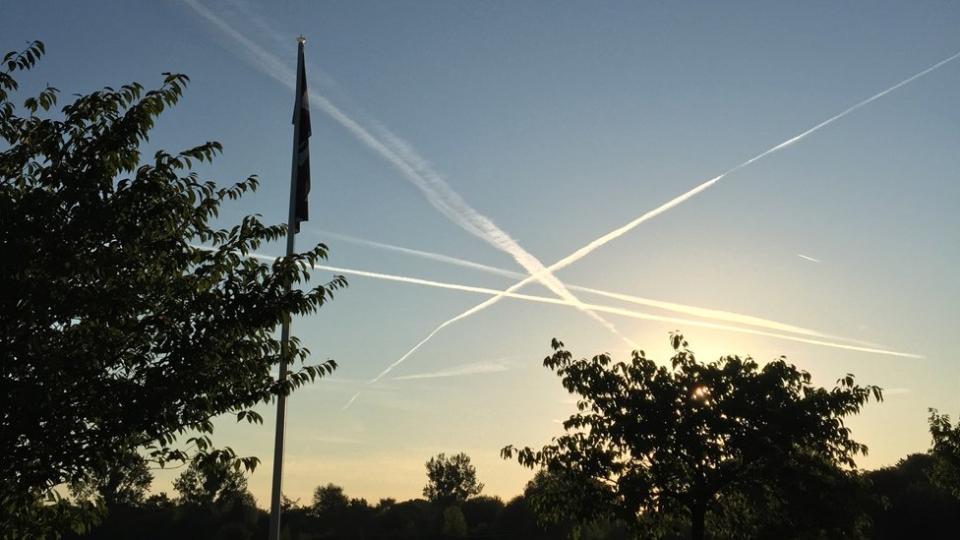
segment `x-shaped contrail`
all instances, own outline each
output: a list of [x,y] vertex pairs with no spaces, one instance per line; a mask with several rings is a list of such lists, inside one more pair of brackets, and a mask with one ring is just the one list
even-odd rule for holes
[[[602,236],[548,267],[522,248],[508,235],[487,218],[469,206],[446,184],[445,179],[403,141],[381,126],[364,127],[336,107],[323,96],[312,92],[311,97],[321,109],[341,124],[356,137],[392,164],[425,195],[430,203],[458,225],[511,255],[529,273],[527,277],[505,290],[498,292],[485,301],[442,323],[408,352],[369,382],[376,382],[401,363],[445,327],[489,307],[504,297],[515,297],[517,289],[538,280],[560,297],[557,302],[577,307],[632,345],[630,340],[618,332],[613,325],[598,315],[596,311],[573,295],[564,284],[554,277],[554,272],[576,262],[590,253],[643,223],[697,195],[731,174],[802,139],[858,109],[960,57],[959,52],[852,106],[805,131],[766,150],[646,213],[625,225]],[[196,12],[243,46],[248,56],[257,67],[284,84],[292,85],[292,72],[278,58],[238,32],[208,9],[195,0],[183,0]]]
[[[816,338],[713,322],[654,314],[635,310],[599,304],[587,303],[589,310],[637,319],[654,321],[762,336],[847,350],[916,359],[922,359],[922,355],[885,349],[878,346],[868,347],[832,341],[828,338]],[[311,269],[381,280],[494,296],[501,295],[506,298],[577,308],[574,304],[563,299],[515,292],[507,292],[491,288],[467,285],[373,271],[321,264],[312,264]],[[261,254],[252,254],[249,256],[265,261],[274,262],[278,257]]]
[[[960,51],[880,92],[855,104],[793,137],[773,146],[653,209],[626,224],[603,235],[544,269],[543,272],[551,274],[574,263],[602,246],[623,235],[645,222],[681,204],[708,189],[727,176],[791,145],[862,107],[927,74],[960,57]],[[372,383],[379,380],[404,361],[444,328],[483,310],[526,285],[538,279],[538,275],[534,273],[517,283],[486,300],[443,322],[406,353],[370,381]]]
[[[566,286],[571,290],[597,295],[606,298],[702,318],[748,326],[754,326],[776,331],[804,335],[812,337],[869,345],[873,344],[858,340],[829,334],[791,324],[745,314],[654,299],[574,284],[567,282]],[[310,227],[305,229],[323,238],[332,238],[355,244],[403,254],[471,269],[515,279],[522,279],[528,276],[522,273],[443,254],[374,241],[325,230]]]
[[[576,307],[632,347],[637,347],[633,341],[619,332],[613,324],[588,308],[533,255],[527,251],[493,221],[473,208],[447,183],[445,178],[409,144],[378,123],[364,125],[346,113],[321,94],[311,91],[308,96],[311,102],[360,141],[393,166],[424,195],[428,202],[455,224],[509,255],[524,269],[555,294]],[[185,4],[224,34],[228,36],[242,47],[247,58],[259,69],[276,80],[293,89],[294,78],[292,69],[277,57],[237,30],[197,0],[183,0]]]

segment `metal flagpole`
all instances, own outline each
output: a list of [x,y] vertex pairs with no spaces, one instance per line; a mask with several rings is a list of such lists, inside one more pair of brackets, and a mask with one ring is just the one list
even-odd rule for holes
[[[298,76],[294,123],[294,130],[291,169],[291,179],[287,228],[287,237],[286,256],[293,255],[295,235],[298,225],[296,211],[297,200],[298,156],[301,124],[300,120],[301,110],[300,102],[302,90],[299,77],[302,67],[305,38],[301,35],[298,39]],[[271,500],[271,509],[269,531],[269,540],[279,540],[281,515],[281,487],[284,444],[285,412],[285,395],[281,392],[277,398],[277,407]],[[281,334],[281,357],[286,359],[290,329],[290,320],[289,316],[283,320]],[[278,379],[282,383],[287,378],[287,363],[281,360]]]

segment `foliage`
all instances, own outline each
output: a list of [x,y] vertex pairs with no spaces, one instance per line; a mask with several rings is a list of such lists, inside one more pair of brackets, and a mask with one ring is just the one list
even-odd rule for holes
[[470,462],[470,458],[466,454],[460,453],[449,457],[441,453],[426,462],[428,482],[423,491],[424,496],[431,501],[446,504],[463,502],[468,498],[482,492],[483,484],[477,481],[476,469]]
[[682,336],[675,333],[670,340],[675,352],[668,367],[658,365],[636,350],[630,362],[613,363],[607,354],[577,360],[554,339],[554,353],[543,362],[560,377],[565,390],[579,395],[578,412],[562,423],[566,433],[539,450],[507,446],[501,451],[504,458],[516,457],[522,466],[545,469],[558,477],[569,501],[591,500],[588,505],[567,505],[582,520],[615,515],[638,528],[653,527],[653,533],[665,534],[679,519],[688,520],[692,538],[703,538],[707,514],[716,510],[718,498],[729,492],[764,485],[778,486],[786,463],[808,455],[838,467],[855,467],[854,455],[866,452],[866,447],[852,439],[843,417],[857,413],[871,396],[882,399],[880,388],[856,386],[852,374],[842,378],[832,390],[812,386],[810,375],[780,358],[761,367],[753,359],[728,356],[707,364],[698,362]]
[[893,466],[867,472],[865,478],[871,490],[882,503],[871,507],[870,511],[873,524],[871,538],[877,540],[891,540],[907,538],[947,538],[956,537],[956,531],[960,529],[960,499],[937,484],[932,478],[938,461],[932,454],[911,454]]
[[318,486],[314,492],[311,510],[314,515],[321,516],[342,512],[349,504],[349,500],[342,487],[330,483],[324,486]]
[[[315,312],[346,282],[341,276],[322,286],[301,290],[312,264],[326,257],[325,245],[266,264],[252,256],[262,245],[285,236],[285,226],[265,226],[255,215],[226,230],[211,226],[222,204],[258,187],[256,176],[224,189],[190,171],[194,164],[210,161],[222,148],[213,141],[172,154],[161,150],[142,162],[141,149],[158,115],[178,102],[189,79],[184,75],[165,73],[161,87],[147,91],[138,82],[81,96],[55,114],[58,91],[51,86],[15,106],[16,72],[33,68],[45,47],[37,41],[22,52],[5,55],[0,70],[0,132],[5,148],[0,154],[0,327],[0,381],[0,440],[4,441],[5,458],[0,466],[0,528],[34,521],[31,513],[55,485],[83,481],[139,447],[156,463],[185,462],[190,458],[182,443],[202,454],[211,451],[212,418],[230,412],[240,421],[263,421],[251,408],[333,371],[334,361],[301,366],[280,384],[270,374],[279,363],[305,362],[309,352],[294,338],[284,351],[273,330],[285,319]],[[257,458],[242,458],[247,469],[256,466]]]
[[932,438],[931,454],[935,459],[931,477],[936,485],[960,498],[960,423],[952,425],[949,415],[940,415],[936,409],[929,409],[929,428]]
[[478,536],[482,536],[486,534],[492,534],[492,530],[500,519],[504,508],[504,503],[499,497],[479,495],[471,498],[460,504],[460,509],[465,519],[466,523],[470,525]]
[[120,505],[135,506],[143,503],[147,492],[153,480],[153,476],[149,469],[147,460],[136,451],[128,451],[104,469],[70,485],[70,491],[75,498],[82,500],[101,499],[108,509]]
[[467,522],[461,509],[454,504],[445,508],[443,512],[443,522],[442,533],[444,537],[455,538],[463,538],[467,536]]
[[189,505],[208,506],[217,503],[221,504],[243,499],[248,497],[247,486],[247,480],[243,470],[235,460],[220,458],[215,454],[197,455],[189,465],[174,481],[174,487],[180,495],[181,502]]
[[[907,457],[895,466],[864,473],[823,466],[815,477],[808,470],[796,475],[790,469],[820,467],[813,463],[787,466],[781,491],[731,489],[718,496],[715,510],[708,515],[708,527],[714,540],[760,539],[765,540],[847,538],[867,537],[879,540],[907,538],[952,538],[960,524],[960,500],[931,483],[929,474],[936,460],[927,453]],[[384,499],[372,508],[364,500],[350,498],[348,503],[334,505],[338,509],[317,517],[308,506],[288,505],[285,511],[283,538],[300,539],[385,540],[440,540],[462,532],[456,513],[422,499],[402,501]],[[88,533],[74,538],[157,540],[171,538],[265,538],[268,518],[264,510],[245,509],[251,513],[225,512],[217,506],[197,506],[160,495],[149,496],[141,505],[113,508],[103,523]],[[624,520],[602,519],[580,524],[572,516],[559,522],[538,524],[532,501],[551,485],[553,473],[538,472],[523,494],[505,504],[497,497],[477,496],[459,505],[468,538],[497,538],[507,540],[553,540],[567,538],[582,540],[622,540],[645,536],[630,530]],[[848,527],[843,516],[851,511],[860,516],[865,508],[873,524],[869,530]],[[664,536],[672,540],[689,539],[689,520],[681,516]],[[864,494],[869,501],[882,500],[883,504],[864,504]]]
[[803,452],[799,452],[778,467],[777,482],[762,485],[755,483],[732,487],[719,495],[713,510],[707,517],[707,527],[714,539],[765,538],[773,539],[784,538],[806,539],[829,538],[870,538],[870,512],[880,505],[879,498],[870,493],[868,482],[857,472],[841,468],[819,456]]

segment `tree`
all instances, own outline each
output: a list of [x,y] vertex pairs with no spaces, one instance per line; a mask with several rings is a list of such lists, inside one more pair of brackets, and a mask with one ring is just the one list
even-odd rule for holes
[[447,506],[443,512],[443,520],[442,533],[444,537],[451,538],[463,538],[467,536],[467,524],[463,512],[458,506]]
[[86,499],[101,498],[108,509],[118,505],[135,506],[143,503],[153,478],[145,458],[135,451],[129,451],[118,460],[103,470],[71,485],[70,490],[76,499]]
[[[29,509],[56,485],[79,481],[102,470],[133,449],[144,448],[147,457],[160,464],[191,459],[180,443],[204,453],[211,449],[212,418],[229,412],[242,421],[261,422],[253,408],[335,369],[334,361],[305,365],[309,352],[295,339],[283,350],[274,330],[284,319],[317,311],[345,281],[340,275],[325,285],[302,289],[312,264],[327,256],[324,244],[269,264],[252,256],[262,245],[285,236],[286,226],[266,226],[254,215],[228,229],[212,227],[222,204],[258,187],[256,176],[222,188],[190,171],[195,163],[210,161],[222,148],[213,141],[172,154],[161,150],[142,162],[140,149],[159,115],[179,100],[189,78],[165,73],[161,87],[147,92],[138,82],[81,96],[54,114],[58,91],[51,87],[15,106],[16,72],[33,68],[45,48],[37,41],[22,52],[6,54],[0,67],[0,180],[0,330],[0,437],[6,455],[0,466],[0,521],[35,522],[17,509]],[[270,370],[280,363],[301,363],[284,382],[275,382]],[[244,465],[252,469],[257,458],[244,458]]]
[[858,471],[848,470],[808,452],[799,452],[777,467],[777,482],[761,485],[757,482],[732,487],[719,494],[711,512],[707,516],[706,528],[712,532],[711,537],[717,540],[748,538],[793,538],[797,540],[831,538],[864,539],[874,537],[871,527],[871,515],[881,504],[880,499],[870,492],[869,482]]
[[497,522],[504,508],[504,503],[499,497],[478,495],[465,501],[460,507],[464,518],[472,535],[481,536],[491,534],[491,530]]
[[934,458],[934,466],[931,472],[931,479],[935,484],[948,492],[952,493],[954,497],[960,498],[960,423],[953,425],[949,415],[940,415],[936,409],[930,408],[929,413],[929,428],[932,438],[932,446],[930,453]]
[[424,496],[430,501],[444,504],[461,503],[471,496],[480,494],[484,484],[477,482],[476,469],[470,462],[470,457],[463,453],[456,454],[448,458],[443,452],[426,462],[428,482],[423,491]]
[[590,502],[570,506],[582,520],[614,515],[631,524],[668,528],[679,519],[688,522],[691,538],[703,539],[706,520],[723,494],[753,486],[778,486],[783,464],[810,456],[838,466],[854,468],[854,455],[868,451],[865,446],[853,440],[842,419],[858,412],[871,396],[882,400],[881,388],[856,386],[852,374],[842,378],[832,390],[812,386],[810,375],[780,358],[761,367],[749,357],[728,356],[707,364],[698,362],[680,333],[671,337],[674,354],[669,367],[657,365],[641,351],[635,351],[630,362],[613,363],[607,354],[577,360],[554,339],[554,353],[543,362],[560,377],[565,390],[579,395],[578,411],[562,424],[566,433],[539,450],[506,446],[501,453],[506,460],[515,456],[523,467],[543,468],[560,478],[567,500]]
[[937,459],[929,453],[916,453],[901,459],[896,465],[868,472],[864,475],[869,482],[871,490],[882,502],[872,509],[873,528],[871,538],[879,540],[890,540],[908,538],[953,538],[960,527],[960,499],[939,485],[936,477]]
[[318,516],[326,516],[341,513],[348,507],[350,500],[345,494],[343,488],[331,483],[324,486],[319,486],[315,489],[311,509],[311,513]]
[[194,458],[189,465],[174,481],[174,487],[180,495],[182,503],[199,506],[210,506],[216,503],[223,504],[248,499],[247,480],[242,468],[237,466],[237,462],[227,459],[217,459],[202,455]]

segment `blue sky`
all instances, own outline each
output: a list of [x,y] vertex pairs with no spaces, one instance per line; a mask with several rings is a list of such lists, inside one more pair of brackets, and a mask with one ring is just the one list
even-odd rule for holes
[[[200,172],[222,183],[258,173],[263,188],[225,211],[224,224],[251,212],[277,223],[286,217],[293,95],[283,76],[296,62],[296,35],[306,35],[309,88],[380,139],[389,131],[457,193],[545,265],[736,165],[960,51],[960,5],[955,2],[732,2],[714,3],[320,2],[172,1],[158,2],[15,2],[6,6],[2,29],[8,50],[34,38],[46,41],[48,56],[23,83],[27,92],[49,82],[68,94],[134,81],[156,86],[164,71],[186,72],[192,80],[183,103],[163,116],[149,145],[174,150],[209,140],[221,140],[226,153]],[[956,60],[858,109],[792,145],[727,176],[710,188],[556,273],[562,282],[760,317],[917,355],[922,359],[861,352],[767,337],[603,314],[623,335],[660,359],[666,356],[668,331],[679,327],[704,359],[735,352],[764,360],[785,354],[826,386],[847,372],[891,390],[884,404],[869,406],[852,424],[857,437],[872,449],[860,465],[877,467],[927,447],[926,408],[958,413],[958,300],[960,169],[960,60]],[[332,305],[293,326],[318,358],[333,357],[342,365],[333,377],[292,397],[289,410],[286,492],[307,501],[313,486],[334,481],[354,497],[416,497],[424,482],[423,463],[436,452],[468,451],[491,495],[514,496],[531,475],[496,455],[504,444],[543,444],[573,407],[554,376],[539,365],[552,337],[560,337],[576,354],[627,353],[625,342],[574,308],[507,299],[447,328],[376,384],[365,384],[439,325],[487,296],[354,276]],[[299,246],[326,241],[336,266],[498,289],[509,287],[515,279],[344,241],[321,230],[456,257],[523,273],[516,261],[441,215],[397,167],[313,102],[311,219],[297,239]],[[272,426],[236,426],[223,421],[218,440],[271,461]],[[664,315],[669,313],[574,291],[585,302]],[[265,505],[270,469],[264,465],[250,481],[255,494]],[[539,284],[519,292],[556,296]],[[345,411],[341,407],[359,389],[361,396]]]

